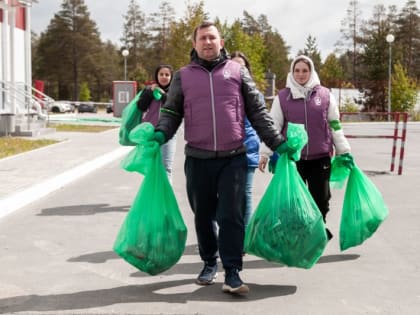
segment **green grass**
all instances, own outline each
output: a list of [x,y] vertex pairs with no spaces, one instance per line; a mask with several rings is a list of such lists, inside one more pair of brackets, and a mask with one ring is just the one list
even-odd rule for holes
[[[0,159],[10,156],[29,151],[49,145],[60,142],[60,141],[49,139],[27,139],[20,137],[14,137],[7,136],[3,137],[0,137]],[[54,128],[60,132],[101,132],[118,127],[114,126],[85,125],[77,124],[49,124],[49,127]]]
[[30,140],[21,138],[11,137],[6,137],[0,137],[0,159],[3,158],[21,153],[29,151],[59,142],[60,141],[48,139]]
[[50,122],[49,127],[54,128],[58,131],[65,132],[100,132],[112,129],[117,128],[116,126],[107,126],[91,125],[71,124],[61,124],[55,123],[57,124],[51,124]]

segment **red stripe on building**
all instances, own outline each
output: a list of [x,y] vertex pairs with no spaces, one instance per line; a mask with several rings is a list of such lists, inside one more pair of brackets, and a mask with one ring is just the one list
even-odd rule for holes
[[[17,6],[19,7],[16,7],[15,15],[16,21],[15,27],[24,30],[26,30],[25,8],[23,7]],[[1,8],[0,11],[0,23],[4,22],[3,21],[3,18],[4,12]]]
[[26,28],[25,11],[26,9],[22,7],[17,7],[16,10],[16,15],[15,13],[16,19],[16,27],[21,29],[23,30],[27,29]]

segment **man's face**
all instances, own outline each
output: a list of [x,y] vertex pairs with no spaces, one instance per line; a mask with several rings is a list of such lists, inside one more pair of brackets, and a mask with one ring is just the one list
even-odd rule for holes
[[200,58],[209,61],[213,60],[219,56],[220,51],[224,44],[224,40],[220,38],[220,34],[215,26],[209,26],[209,27],[198,29],[197,32],[196,37],[193,42],[193,46],[197,53]]

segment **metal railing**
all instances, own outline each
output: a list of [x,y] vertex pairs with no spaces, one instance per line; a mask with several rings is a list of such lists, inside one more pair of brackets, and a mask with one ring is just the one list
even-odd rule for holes
[[[6,104],[9,103],[10,107],[12,101],[9,97],[13,97],[19,107],[30,110],[33,102],[38,102],[41,106],[44,104],[43,108],[55,101],[55,100],[44,93],[22,82],[17,83],[13,85],[8,82],[0,80],[0,90],[5,96],[4,100]],[[41,97],[36,96],[40,95]],[[31,91],[30,93],[27,91]]]
[[[385,135],[346,135],[347,138],[366,138],[389,139],[393,140],[391,155],[390,171],[393,172],[395,168],[395,161],[397,149],[397,141],[400,140],[399,164],[398,169],[398,175],[402,174],[403,167],[403,163],[405,148],[406,135],[408,116],[408,112],[368,112],[363,114],[375,116],[384,116],[393,119],[395,123],[394,126],[394,131],[392,135],[389,134]],[[360,113],[348,112],[340,112],[340,120],[342,120],[342,117],[348,115],[357,115]],[[402,120],[402,127],[400,131],[399,124]]]
[[[26,122],[29,128],[31,121],[31,116],[36,115],[44,119],[49,120],[48,108],[55,100],[37,89],[22,82],[18,82],[14,84],[0,80],[0,92],[2,96],[3,107],[4,111],[2,115],[16,116],[18,114],[22,114],[26,116]],[[17,111],[18,108],[21,111]]]

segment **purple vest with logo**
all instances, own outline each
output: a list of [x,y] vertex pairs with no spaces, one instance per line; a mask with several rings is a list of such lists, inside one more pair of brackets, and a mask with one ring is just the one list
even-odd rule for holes
[[330,156],[332,152],[332,136],[328,120],[328,112],[330,96],[330,92],[327,88],[320,86],[316,86],[306,98],[293,99],[289,88],[282,89],[279,94],[280,105],[286,122],[282,131],[284,137],[287,132],[287,122],[304,124],[306,130],[308,135],[308,144],[302,149],[301,158],[305,160],[310,160]]
[[142,122],[149,122],[154,126],[156,126],[159,119],[161,105],[161,101],[160,101],[153,99],[149,106],[147,110],[143,113]]
[[228,60],[218,65],[210,72],[198,65],[193,63],[184,67],[180,71],[184,100],[184,117],[185,139],[190,146],[195,148],[212,151],[224,151],[237,149],[243,145],[244,137],[244,120],[245,114],[243,98],[241,92],[241,84],[240,65],[230,60]]

